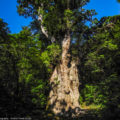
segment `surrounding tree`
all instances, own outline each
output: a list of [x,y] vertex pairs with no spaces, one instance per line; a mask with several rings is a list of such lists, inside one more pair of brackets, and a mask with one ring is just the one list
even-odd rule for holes
[[12,117],[14,116],[19,117],[23,117],[27,115],[28,115],[28,117],[32,116],[33,117],[38,117],[34,115],[36,114],[40,114],[42,109],[46,108],[48,92],[49,86],[48,87],[48,82],[47,80],[49,75],[49,71],[45,64],[43,63],[46,61],[41,58],[41,52],[43,52],[42,46],[42,42],[40,40],[38,35],[33,36],[29,28],[25,27],[23,29],[20,33],[16,34],[8,34],[8,30],[6,22],[5,24],[1,19],[0,23],[1,27],[0,32],[0,41],[1,39],[0,46],[0,56],[1,54],[0,61],[0,94],[1,98],[0,101],[1,109],[0,113],[1,115],[0,117]]
[[82,68],[83,80],[82,80],[84,85],[83,89],[81,91],[81,102],[86,102],[87,105],[92,104],[100,105],[103,109],[103,117],[105,120],[116,119],[120,118],[119,114],[120,110],[119,105],[120,105],[119,101],[120,97],[119,93],[120,91],[119,84],[120,86],[120,76],[119,69],[120,61],[119,63],[120,55],[120,40],[119,42],[120,34],[119,36],[120,29],[119,24],[120,26],[120,16],[115,16],[111,17],[104,17],[96,24],[98,25],[93,26],[93,33],[92,38],[91,38],[84,44],[82,48],[84,52],[83,56],[82,57],[83,59],[82,64]]

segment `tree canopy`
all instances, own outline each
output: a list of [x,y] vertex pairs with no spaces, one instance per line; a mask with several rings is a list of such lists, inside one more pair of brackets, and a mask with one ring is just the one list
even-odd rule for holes
[[58,39],[64,36],[64,35],[68,29],[73,33],[71,34],[77,34],[77,31],[81,31],[79,29],[81,26],[81,30],[82,29],[85,22],[89,20],[89,21],[92,20],[91,16],[95,14],[94,10],[89,11],[84,9],[83,6],[87,4],[90,1],[88,0],[47,0],[49,1],[43,0],[33,0],[35,1],[27,0],[29,1],[23,0],[18,0],[19,5],[17,6],[18,8],[18,12],[19,14],[24,16],[27,17],[31,16],[34,19],[39,19],[40,23],[44,28],[45,29],[43,33],[47,34],[46,36],[50,35]]

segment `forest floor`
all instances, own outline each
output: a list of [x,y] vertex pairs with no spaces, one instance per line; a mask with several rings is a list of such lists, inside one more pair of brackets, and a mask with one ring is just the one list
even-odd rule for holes
[[86,105],[84,102],[81,106],[81,113],[78,117],[74,118],[66,117],[62,118],[64,117],[54,116],[53,114],[49,113],[46,114],[48,115],[44,115],[47,117],[43,120],[103,120],[101,116],[101,114],[100,114],[102,109],[100,105],[96,105],[92,104],[90,105]]
[[82,114],[81,114],[79,118],[75,120],[102,120],[101,113],[102,108],[103,109],[101,105],[97,105],[93,104],[89,105],[86,105],[86,103],[84,103],[81,105],[81,109],[85,112]]

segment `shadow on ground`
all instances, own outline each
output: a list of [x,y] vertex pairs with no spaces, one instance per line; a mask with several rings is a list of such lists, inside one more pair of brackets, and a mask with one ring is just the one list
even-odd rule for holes
[[61,113],[63,114],[54,115],[53,113],[45,113],[41,116],[43,117],[43,116],[45,117],[40,119],[43,120],[43,119],[46,120],[104,120],[101,115],[101,112],[96,110],[88,110],[80,109],[82,110],[78,111],[78,113],[75,113],[75,110],[68,110],[70,111],[63,113],[65,114]]

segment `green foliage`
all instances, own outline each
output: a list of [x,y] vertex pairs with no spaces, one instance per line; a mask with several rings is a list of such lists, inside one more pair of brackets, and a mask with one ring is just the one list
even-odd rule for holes
[[[103,113],[102,115],[104,119],[116,119],[120,118],[118,114],[120,111],[119,104],[120,94],[119,96],[120,91],[120,87],[119,89],[120,84],[119,79],[120,81],[120,74],[119,70],[120,61],[119,63],[120,57],[120,43],[119,38],[120,40],[120,33],[119,35],[120,29],[120,16],[113,16],[115,17],[102,18],[98,24],[97,22],[97,27],[95,26],[92,28],[93,32],[92,37],[84,44],[82,48],[84,52],[83,57],[84,55],[82,66],[83,66],[81,72],[83,76],[83,87],[82,91],[81,96],[84,102],[88,104],[96,104],[104,106]],[[89,48],[85,47],[89,45]],[[109,113],[110,115],[107,114]]]
[[[28,27],[24,27],[22,31],[20,32],[21,33],[8,35],[6,27],[3,26],[3,28],[1,28],[1,34],[2,34],[6,33],[6,37],[2,38],[2,43],[0,43],[0,54],[1,55],[0,60],[0,89],[0,94],[2,99],[0,101],[3,105],[0,106],[2,110],[0,112],[3,116],[7,115],[14,116],[14,115],[23,117],[22,116],[22,115],[27,116],[27,115],[32,116],[34,116],[34,110],[42,109],[43,108],[44,109],[47,103],[47,98],[48,94],[47,92],[49,88],[47,78],[48,80],[48,72],[46,67],[42,61],[41,59],[42,47],[42,42],[40,41],[38,36],[33,36],[29,28]],[[2,92],[6,92],[3,95]],[[3,36],[3,35],[0,35],[0,37]],[[8,103],[7,105],[5,104]]]
[[45,65],[45,66],[49,68],[49,71],[52,71],[50,69],[51,65],[55,65],[53,66],[57,65],[60,60],[61,51],[60,46],[53,43],[54,44],[49,45],[43,53],[42,51],[41,58],[41,59]]
[[115,50],[116,50],[118,49],[117,45],[113,44],[112,41],[113,40],[108,40],[110,41],[105,41],[103,45],[103,48],[105,48],[112,51]]
[[27,17],[31,16],[33,19],[37,19],[40,14],[42,17],[42,21],[40,21],[40,25],[41,23],[44,27],[46,31],[47,30],[49,35],[55,37],[57,42],[64,34],[65,34],[68,29],[72,31],[70,32],[74,32],[74,34],[77,34],[76,31],[79,31],[78,25],[80,27],[85,25],[83,25],[86,21],[90,21],[92,19],[91,16],[95,15],[95,12],[92,10],[88,10],[82,9],[82,6],[86,5],[89,1],[90,0],[57,0],[59,1],[51,0],[40,0],[36,2],[36,0],[33,1],[29,0],[17,0],[18,4],[17,9],[19,14],[24,16]]
[[9,24],[5,23],[0,17],[0,44],[6,42],[7,42],[8,34],[10,32],[8,27],[6,26]]
[[94,104],[93,103],[97,105],[102,104],[103,104],[107,101],[105,101],[105,97],[101,92],[100,87],[96,85],[97,86],[93,85],[90,85],[86,84],[84,88],[81,92],[81,96],[80,101],[82,100],[82,104],[84,102],[86,102],[86,105]]

